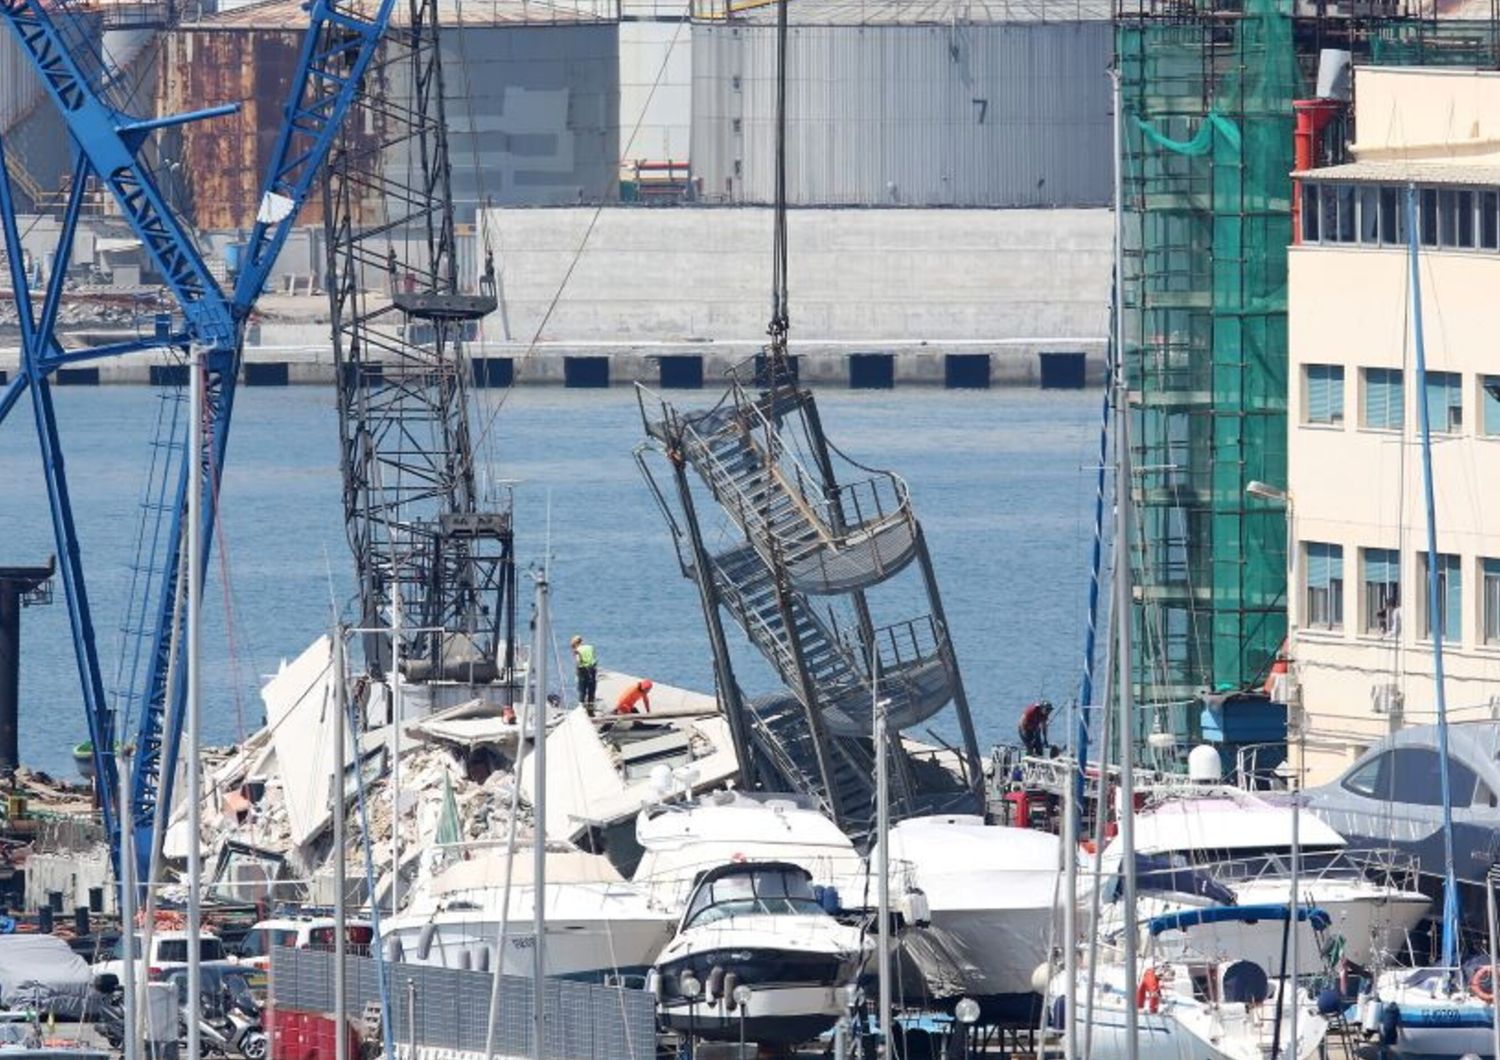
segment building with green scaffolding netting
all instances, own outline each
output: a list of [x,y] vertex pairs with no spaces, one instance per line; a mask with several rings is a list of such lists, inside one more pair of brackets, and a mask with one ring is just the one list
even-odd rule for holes
[[[1500,66],[1500,21],[1439,20],[1389,4],[1364,4],[1357,12],[1326,4],[1294,6],[1294,0],[1193,0],[1168,5],[1155,0],[1120,0],[1115,12],[1116,56],[1123,120],[1123,274],[1120,290],[1136,521],[1130,550],[1135,591],[1133,672],[1142,732],[1172,733],[1181,749],[1201,738],[1198,704],[1203,693],[1256,686],[1268,676],[1286,637],[1287,513],[1275,494],[1287,481],[1287,248],[1292,238],[1291,179],[1294,162],[1294,101],[1305,96],[1323,48],[1347,49],[1357,63]],[[1247,491],[1252,482],[1267,483],[1271,490]]]
[[1285,524],[1282,509],[1245,493],[1249,482],[1283,483],[1286,465],[1286,248],[1291,235],[1292,104],[1299,82],[1287,0],[1252,0],[1232,18],[1194,12],[1182,17],[1120,13],[1116,24],[1123,113],[1124,351],[1139,528],[1131,549],[1137,600],[1135,676],[1139,701],[1157,707],[1155,728],[1192,737],[1190,702],[1207,688],[1242,687],[1265,675],[1285,635]]

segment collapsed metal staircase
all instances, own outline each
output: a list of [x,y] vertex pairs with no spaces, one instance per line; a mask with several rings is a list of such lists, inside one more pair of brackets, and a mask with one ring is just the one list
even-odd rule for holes
[[[707,411],[681,412],[643,387],[638,390],[648,440],[636,456],[673,533],[683,571],[698,584],[714,651],[717,682],[748,783],[766,789],[791,789],[815,797],[845,830],[862,838],[871,828],[874,802],[873,702],[881,697],[893,735],[927,721],[952,704],[961,738],[959,747],[921,748],[908,739],[892,739],[893,806],[898,816],[979,806],[980,768],[973,729],[922,535],[902,479],[852,462],[827,442],[810,392],[779,384],[753,393],[735,382],[720,403]],[[722,620],[727,613],[777,675],[786,692],[748,698],[737,683]],[[870,592],[901,574],[917,560],[929,611],[917,617],[876,625]],[[729,548],[710,552],[699,516],[700,500],[710,502],[728,517]],[[670,491],[658,485],[646,456],[653,451],[665,457],[674,478]],[[857,473],[851,482],[839,480],[836,462]]]

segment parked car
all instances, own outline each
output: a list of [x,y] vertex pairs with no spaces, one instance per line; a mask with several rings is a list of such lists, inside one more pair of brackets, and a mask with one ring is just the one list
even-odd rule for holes
[[[290,914],[260,921],[251,928],[242,939],[233,958],[240,963],[264,970],[269,968],[272,949],[277,946],[330,950],[334,949],[336,922],[332,915],[308,915]],[[349,918],[346,922],[346,936],[350,954],[368,954],[373,937],[373,927],[368,920]]]
[[[170,970],[186,966],[189,953],[189,936],[182,930],[158,930],[151,934],[151,952],[144,956],[149,978],[160,979]],[[95,964],[93,971],[96,976],[105,974],[124,977],[123,937],[113,944],[102,960]],[[216,935],[201,931],[198,940],[199,959],[203,962],[223,962],[228,956],[224,944]],[[145,936],[137,934],[135,938],[136,962],[142,961],[141,949],[145,944]]]

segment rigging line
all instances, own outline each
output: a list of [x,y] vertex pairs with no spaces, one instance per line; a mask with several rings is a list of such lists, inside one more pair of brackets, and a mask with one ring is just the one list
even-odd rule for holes
[[222,514],[220,499],[222,485],[221,476],[209,475],[209,479],[212,492],[213,522],[219,568],[229,666],[229,678],[235,710],[237,742],[243,743],[246,738],[239,646],[235,613],[229,542]]
[[[152,491],[158,460],[170,459],[169,443],[163,444],[158,441],[152,444],[139,506],[143,511],[137,527],[136,544],[130,567],[131,574],[124,618],[119,628],[114,684],[112,691],[112,706],[117,719],[126,724],[130,719],[131,699],[127,687],[133,691],[139,668],[139,651],[130,667],[129,685],[126,684],[127,657],[131,643],[141,637],[136,625],[144,622],[148,607],[144,597],[146,590],[141,587],[141,579],[145,577],[149,587],[157,569],[155,561],[156,538],[153,534],[149,558],[146,547],[147,536],[144,510],[152,504]],[[154,437],[171,439],[177,436],[177,416],[182,404],[179,388],[158,388],[158,405]],[[165,421],[169,411],[173,414],[170,424]],[[162,483],[167,478],[163,472]],[[122,712],[122,696],[125,700]]]
[[[474,448],[482,447],[495,426],[499,416],[513,393],[536,352],[537,347],[573,276],[589,243],[606,205],[605,195],[601,194],[583,234],[570,259],[566,270],[535,329],[524,351],[514,364],[511,386],[505,389],[490,411],[477,437]],[[685,17],[677,21],[673,34],[622,153],[627,155],[632,148],[680,39],[683,26],[690,20]],[[473,452],[464,456],[472,463]],[[691,0],[689,0],[687,14],[691,16]]]

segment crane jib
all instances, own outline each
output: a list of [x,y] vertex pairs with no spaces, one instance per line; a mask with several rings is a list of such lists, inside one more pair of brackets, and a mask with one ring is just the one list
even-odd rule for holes
[[[120,842],[110,752],[121,738],[103,692],[85,578],[47,378],[61,363],[109,358],[148,349],[201,347],[209,373],[203,428],[209,434],[205,466],[195,472],[183,463],[158,548],[154,626],[141,689],[136,761],[131,783],[137,855],[149,870],[156,802],[171,795],[172,770],[182,729],[184,686],[171,661],[179,620],[177,582],[189,485],[203,490],[204,544],[210,540],[219,479],[224,463],[245,322],[359,92],[359,87],[391,18],[394,0],[384,0],[371,18],[328,0],[315,2],[264,187],[264,199],[231,300],[223,291],[196,247],[191,226],[171,209],[141,152],[153,132],[165,126],[217,117],[237,110],[233,103],[166,118],[134,119],[108,102],[107,93],[118,76],[71,26],[67,1],[44,7],[38,0],[0,0],[0,14],[67,125],[80,157],[68,205],[74,224],[64,223],[55,255],[57,277],[66,272],[79,203],[90,174],[108,190],[175,300],[183,325],[137,341],[65,352],[53,331],[63,293],[61,283],[50,284],[39,321],[28,320],[22,371],[0,394],[0,422],[17,406],[24,391],[32,394],[67,602],[95,755],[101,809],[117,862]],[[9,178],[0,165],[0,206],[12,261],[20,261]]]

